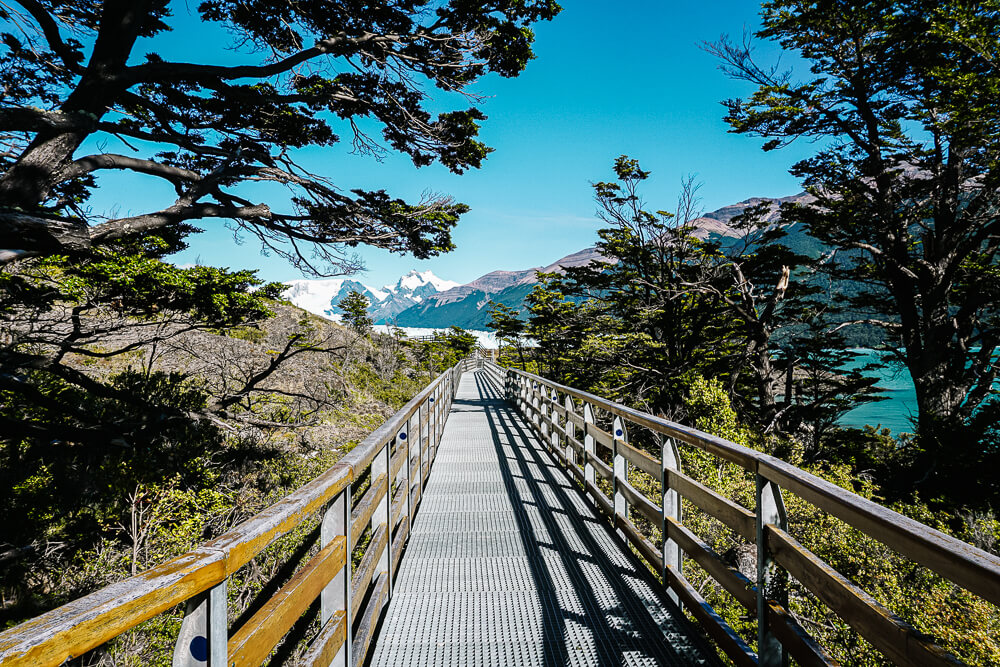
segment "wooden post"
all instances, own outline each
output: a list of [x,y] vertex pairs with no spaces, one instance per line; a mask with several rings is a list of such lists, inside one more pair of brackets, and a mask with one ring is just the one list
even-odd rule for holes
[[438,443],[439,441],[439,425],[440,417],[437,408],[437,403],[436,398],[437,388],[434,389],[428,399],[430,423],[429,432],[431,440],[431,446],[433,451],[432,460],[436,457]]
[[756,531],[757,553],[757,597],[758,653],[760,667],[788,667],[788,654],[778,639],[771,631],[768,621],[768,609],[767,600],[772,599],[787,609],[787,573],[777,567],[767,546],[766,533],[766,525],[773,525],[782,530],[787,530],[787,517],[780,489],[777,485],[758,474],[756,478]]
[[566,435],[565,452],[567,463],[575,468],[577,464],[576,459],[575,449],[571,443],[571,439],[576,439],[576,425],[569,415],[574,414],[574,405],[572,397],[568,395],[565,398],[564,404],[566,411],[565,427]]
[[371,517],[370,526],[373,536],[380,525],[384,523],[387,531],[386,545],[378,561],[375,571],[378,575],[384,574],[388,575],[388,593],[386,597],[386,605],[391,596],[393,587],[391,550],[392,518],[391,514],[392,502],[392,481],[389,477],[390,466],[390,448],[391,440],[387,440],[372,460],[370,471],[370,477],[372,484],[379,475],[386,475],[386,491]]
[[[619,451],[619,443],[627,442],[627,436],[624,425],[621,419],[616,417],[613,423],[613,484],[614,512],[616,516],[624,519],[628,518],[628,504],[625,496],[620,488],[622,484],[627,482],[628,468],[628,463],[625,457]],[[624,540],[626,536],[622,529],[617,529],[619,534]]]
[[530,403],[532,407],[531,420],[536,426],[540,428],[540,403],[538,395],[541,386],[536,382],[532,381],[529,390]]
[[228,619],[227,586],[228,578],[210,589],[208,600],[208,617],[209,667],[225,667],[228,662]]
[[561,436],[559,430],[558,412],[556,407],[558,404],[558,393],[553,389],[551,393],[551,405],[550,409],[551,425],[550,437],[552,453],[557,456],[561,456],[562,452],[560,446],[560,440]]
[[661,441],[661,451],[662,471],[661,481],[662,503],[662,520],[661,527],[663,539],[662,551],[664,570],[662,574],[664,585],[667,586],[670,599],[676,604],[680,603],[677,593],[667,585],[669,580],[665,568],[672,568],[678,576],[682,575],[682,554],[678,544],[672,539],[667,537],[668,533],[668,527],[667,516],[680,523],[682,517],[681,512],[681,500],[678,492],[670,488],[668,471],[681,472],[680,457],[674,438],[663,437]]
[[331,664],[337,667],[352,667],[352,637],[350,620],[352,582],[351,581],[351,568],[353,545],[351,541],[351,509],[352,487],[349,483],[329,505],[324,514],[321,526],[320,548],[323,548],[338,536],[345,536],[346,557],[344,566],[321,592],[321,626],[330,622],[335,612],[344,610],[347,615],[347,635],[344,643]]
[[223,581],[207,591],[189,600],[175,645],[172,660],[172,667],[193,667],[206,664],[212,667],[226,667],[228,659],[228,635],[227,580]]
[[415,442],[413,435],[416,415],[413,415],[407,420],[405,436],[407,440],[408,456],[407,464],[408,468],[413,464],[414,449],[416,453],[416,467],[415,478],[411,480],[411,493],[415,493],[415,497],[418,498],[422,495],[422,485],[421,481],[422,461],[419,442]]
[[545,399],[546,392],[544,385],[539,384],[536,389],[540,395],[536,398],[538,410],[538,423],[541,435],[541,439],[544,446],[549,447],[549,426],[546,420],[549,416],[549,409]]
[[585,428],[584,447],[586,455],[584,470],[585,485],[593,485],[596,489],[596,470],[591,462],[591,458],[596,456],[595,438],[589,433],[589,426],[595,423],[592,406],[588,403],[584,403],[584,416]]
[[431,463],[431,455],[432,453],[427,445],[426,437],[427,415],[425,410],[426,402],[417,408],[416,413],[418,420],[415,431],[421,453],[421,471],[420,480],[422,488],[425,484]]
[[404,424],[397,433],[395,440],[397,455],[403,457],[403,463],[400,474],[401,476],[400,485],[405,491],[405,501],[404,505],[406,513],[406,535],[409,536],[412,525],[413,513],[413,505],[411,493],[412,488],[411,473],[411,466],[409,445],[406,438],[406,425]]

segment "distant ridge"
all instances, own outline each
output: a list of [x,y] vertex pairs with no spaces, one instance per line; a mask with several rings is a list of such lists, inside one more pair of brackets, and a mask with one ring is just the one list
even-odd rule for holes
[[[371,311],[376,323],[393,324],[404,327],[420,327],[441,328],[452,326],[481,330],[485,329],[488,318],[488,304],[493,301],[518,309],[523,308],[524,299],[538,282],[537,272],[558,273],[569,267],[583,266],[595,261],[608,261],[592,246],[566,256],[546,266],[517,270],[493,270],[466,284],[442,280],[429,271],[421,272],[411,271],[394,284],[377,290],[352,280],[301,280],[288,282],[289,288],[285,294],[295,304],[311,312],[335,319],[339,318],[338,302],[351,290],[362,292],[372,301]],[[749,207],[764,202],[769,204],[769,212],[764,221],[777,223],[780,204],[811,201],[811,196],[802,193],[793,196],[778,198],[753,197],[705,214],[693,221],[696,236],[700,238],[736,236],[728,222]],[[799,251],[808,252],[815,243],[800,234],[793,239]]]

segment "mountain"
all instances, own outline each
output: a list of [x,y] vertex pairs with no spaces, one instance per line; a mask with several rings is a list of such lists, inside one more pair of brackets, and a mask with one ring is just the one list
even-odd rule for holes
[[562,258],[547,266],[517,271],[492,271],[471,282],[440,293],[428,296],[423,302],[399,313],[394,323],[402,327],[439,327],[457,326],[467,329],[485,330],[488,319],[488,306],[491,301],[504,304],[517,309],[522,308],[524,299],[537,283],[536,273],[562,273],[564,268],[585,265],[593,261],[606,261],[593,246]]
[[[314,313],[335,317],[339,312],[335,304],[353,288],[367,295],[372,302],[371,312],[377,323],[393,323],[402,327],[445,328],[451,326],[480,330],[486,329],[489,301],[502,303],[516,309],[523,308],[524,299],[537,283],[537,272],[558,273],[569,267],[586,265],[593,261],[610,261],[600,255],[595,247],[589,247],[564,257],[547,266],[520,270],[494,270],[464,285],[439,279],[429,271],[421,273],[412,270],[393,285],[376,290],[355,281],[340,280],[324,281],[291,281],[286,296],[297,305]],[[763,203],[768,203],[769,212],[765,220],[776,223],[780,204],[809,201],[810,195],[802,194],[780,198],[750,198],[705,214],[693,221],[696,237],[718,239],[724,246],[728,238],[735,240],[736,234],[728,222],[748,207]],[[806,234],[800,224],[787,227],[789,233],[784,242],[797,252],[816,256],[823,250],[820,243]]]
[[[597,252],[596,248],[590,247],[562,258],[547,266],[517,271],[502,270],[490,272],[467,284],[429,296],[422,302],[398,313],[395,324],[405,327],[445,327],[453,325],[469,329],[485,329],[488,318],[488,305],[491,300],[518,309],[522,308],[524,299],[537,283],[536,272],[561,272],[565,267],[582,266],[594,261],[609,261]],[[726,238],[735,238],[736,234],[728,222],[747,208],[762,203],[769,203],[769,212],[765,220],[776,223],[780,204],[806,201],[809,196],[803,193],[795,196],[780,198],[751,198],[705,214],[693,221],[694,235],[700,238],[717,238],[725,245]],[[811,254],[818,253],[819,244],[793,225],[785,242],[796,251]]]
[[414,270],[403,276],[394,284],[377,289],[351,279],[296,280],[286,282],[287,288],[283,295],[294,304],[310,312],[338,321],[341,313],[337,304],[352,291],[359,292],[368,298],[371,304],[369,311],[376,323],[391,322],[398,313],[421,303],[429,296],[458,287],[459,283],[440,279],[430,271],[418,272]]

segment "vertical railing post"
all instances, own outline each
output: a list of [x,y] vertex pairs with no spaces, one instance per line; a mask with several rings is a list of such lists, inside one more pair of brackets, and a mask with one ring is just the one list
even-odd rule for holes
[[407,466],[412,469],[414,461],[414,449],[416,452],[416,466],[415,475],[411,473],[411,493],[413,493],[417,502],[422,495],[421,473],[422,467],[422,461],[420,451],[419,444],[414,437],[414,425],[417,418],[416,413],[407,420],[406,429],[406,436],[408,444],[408,459]]
[[385,442],[372,461],[370,471],[370,479],[374,482],[378,476],[384,474],[386,478],[386,491],[372,515],[370,522],[372,534],[384,523],[387,531],[387,537],[386,544],[376,566],[375,572],[377,576],[384,574],[388,576],[388,594],[386,598],[386,604],[392,593],[391,551],[392,519],[391,513],[392,503],[392,480],[388,477],[391,466],[390,458],[391,456],[390,447],[392,439]]
[[584,471],[585,487],[592,484],[596,491],[596,470],[591,461],[596,457],[595,437],[590,433],[590,428],[595,422],[593,411],[591,404],[584,402],[584,420],[585,424],[584,433],[584,440],[585,460]]
[[561,458],[563,453],[560,444],[561,437],[558,413],[558,393],[553,389],[550,396],[551,403],[550,408],[551,427],[550,434],[550,443],[551,450],[554,456]]
[[424,459],[424,464],[425,468],[422,474],[422,483],[425,483],[433,460],[433,454],[429,440],[430,433],[429,424],[429,411],[425,402],[418,408],[417,412],[421,415],[419,428],[420,434],[420,441]]
[[207,621],[209,646],[209,667],[225,667],[228,662],[227,646],[228,642],[228,619],[227,586],[228,578],[210,589],[208,599],[208,617]]
[[321,626],[331,620],[335,612],[344,609],[346,616],[345,621],[347,629],[346,639],[334,660],[331,664],[337,667],[353,667],[352,648],[353,638],[351,632],[351,575],[353,547],[350,528],[352,487],[349,483],[328,506],[324,514],[321,525],[320,548],[325,547],[337,536],[345,536],[346,557],[344,566],[321,592]]
[[572,397],[567,395],[564,402],[566,413],[564,426],[566,434],[565,453],[568,465],[576,467],[576,451],[572,444],[572,440],[576,440],[576,424],[570,416],[574,414],[574,405]]
[[545,447],[549,447],[549,433],[550,429],[547,420],[549,417],[550,410],[546,400],[547,391],[544,385],[539,385],[538,390],[539,394],[538,401],[539,413],[538,422],[541,435],[541,439]]
[[[675,490],[671,489],[669,471],[681,472],[680,457],[674,438],[664,437],[661,442],[661,462],[662,522],[661,527],[663,540],[662,551],[664,570],[661,574],[665,587],[670,580],[667,576],[665,568],[672,568],[678,576],[682,576],[682,553],[676,541],[669,537],[670,525],[668,518],[680,522],[682,518],[680,494]],[[679,604],[679,598],[676,592],[668,587],[668,595],[674,603]]]
[[437,409],[436,394],[436,388],[431,393],[428,399],[429,419],[429,429],[430,444],[432,451],[432,460],[436,457],[439,434],[438,425],[439,427],[439,414]]
[[541,428],[541,384],[537,382],[534,382],[531,388],[531,394],[533,410],[533,414],[532,418],[534,422],[539,429]]
[[397,455],[403,457],[403,464],[401,467],[401,474],[402,478],[400,484],[404,491],[405,498],[406,526],[406,535],[408,540],[412,526],[413,513],[411,469],[410,450],[406,435],[407,426],[405,423],[396,434],[396,443]]
[[[628,468],[627,460],[619,450],[619,444],[625,442],[627,437],[624,424],[620,418],[616,417],[613,423],[613,496],[615,523],[618,524],[618,516],[625,520],[628,515],[628,506],[626,498],[620,487],[623,483],[627,482]],[[624,530],[619,528],[618,532],[622,538],[626,537]]]
[[769,625],[768,600],[770,599],[787,608],[787,574],[776,566],[767,544],[767,526],[772,525],[783,530],[787,530],[787,517],[780,489],[775,483],[757,473],[756,478],[756,518],[758,657],[760,667],[786,667],[788,663],[787,653],[777,637],[772,632]]

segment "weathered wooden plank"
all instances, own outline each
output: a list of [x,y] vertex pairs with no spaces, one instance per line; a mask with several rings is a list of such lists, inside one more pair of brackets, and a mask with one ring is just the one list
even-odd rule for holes
[[394,529],[396,525],[398,525],[401,520],[406,517],[405,505],[406,503],[406,486],[405,481],[399,485],[392,503],[391,515]]
[[228,645],[228,667],[252,666],[258,667],[292,626],[316,599],[322,590],[346,564],[346,537],[340,536],[333,540],[292,576],[290,580],[262,607],[229,638]]
[[586,422],[585,421],[583,416],[574,411],[567,411],[567,419],[577,426],[578,428],[583,429]]
[[672,567],[664,567],[667,584],[678,596],[681,601],[699,622],[701,626],[734,663],[741,667],[757,667],[756,655],[739,636],[683,577]]
[[585,423],[584,431],[584,435],[589,435],[593,437],[596,443],[608,450],[613,451],[614,447],[613,443],[614,439],[612,435],[595,424],[593,423]]
[[760,474],[818,507],[864,532],[916,562],[925,566],[1000,607],[1000,558],[859,496],[777,459],[768,458],[760,464]]
[[371,540],[367,546],[361,561],[352,574],[351,589],[352,622],[356,619],[358,611],[382,554],[387,545],[388,533],[387,527],[384,523],[379,525],[372,536]]
[[741,536],[752,542],[756,540],[756,518],[754,513],[727,499],[682,473],[674,470],[668,470],[668,486],[682,495],[704,511],[722,522]]
[[657,572],[662,571],[663,567],[663,560],[662,555],[652,542],[646,539],[632,522],[620,514],[615,514],[613,523],[615,528],[621,531],[640,554]]
[[613,505],[610,499],[594,484],[588,480],[585,483],[585,487],[597,504],[600,509],[610,516],[614,515]]
[[393,541],[391,556],[392,560],[392,565],[391,570],[395,578],[398,573],[398,567],[409,532],[409,522],[404,522],[399,527]]
[[772,632],[795,660],[802,667],[838,667],[841,663],[830,656],[795,620],[786,610],[772,600],[768,600],[767,605],[769,626]]
[[612,468],[601,460],[596,454],[589,452],[585,452],[586,461],[592,465],[597,473],[599,475],[605,479],[609,480],[613,478],[613,472]]
[[352,656],[355,667],[363,665],[371,645],[375,628],[384,606],[389,587],[388,573],[381,573],[373,587],[373,592],[358,625],[352,647]]
[[630,506],[637,511],[654,525],[659,525],[661,518],[661,508],[636,490],[630,483],[619,480],[619,489],[626,498]]
[[124,581],[116,583],[39,616],[0,634],[0,662],[6,667],[42,667],[62,665],[66,661],[98,646],[136,625],[222,582],[227,577],[224,552],[202,547]]
[[646,453],[632,446],[626,442],[619,441],[618,446],[618,452],[622,455],[632,464],[644,472],[658,479],[661,474],[661,461],[653,458]]
[[375,478],[358,503],[352,510],[351,519],[351,544],[357,544],[365,531],[374,512],[387,491],[387,482],[388,478],[385,473],[381,473]]
[[591,404],[633,423],[693,445],[720,457],[738,464],[752,471],[756,471],[756,463],[763,455],[753,450],[727,441],[707,433],[618,404],[590,393],[546,380],[539,376],[516,369],[509,369],[510,372],[532,381],[540,382],[549,388]]
[[964,664],[932,642],[926,640],[911,626],[883,606],[871,596],[805,548],[790,535],[779,529],[767,526],[766,538],[775,560],[838,615],[896,664],[919,666],[954,666]]
[[696,562],[740,603],[744,607],[749,611],[756,613],[756,590],[753,582],[743,575],[722,562],[718,554],[688,529],[668,515],[665,519],[667,537],[674,540],[686,554]]
[[396,452],[392,455],[389,468],[389,479],[395,481],[406,459],[406,452],[405,448],[398,448]]
[[354,470],[348,464],[338,463],[312,481],[221,536],[204,544],[205,548],[214,549],[226,554],[226,575],[233,574],[270,544],[275,539],[291,530],[341,492],[353,478]]
[[579,455],[583,455],[585,450],[585,445],[574,437],[567,435],[566,437],[566,441]]
[[343,609],[334,613],[332,617],[323,627],[302,658],[301,663],[304,667],[329,667],[346,640],[347,632],[346,613]]

